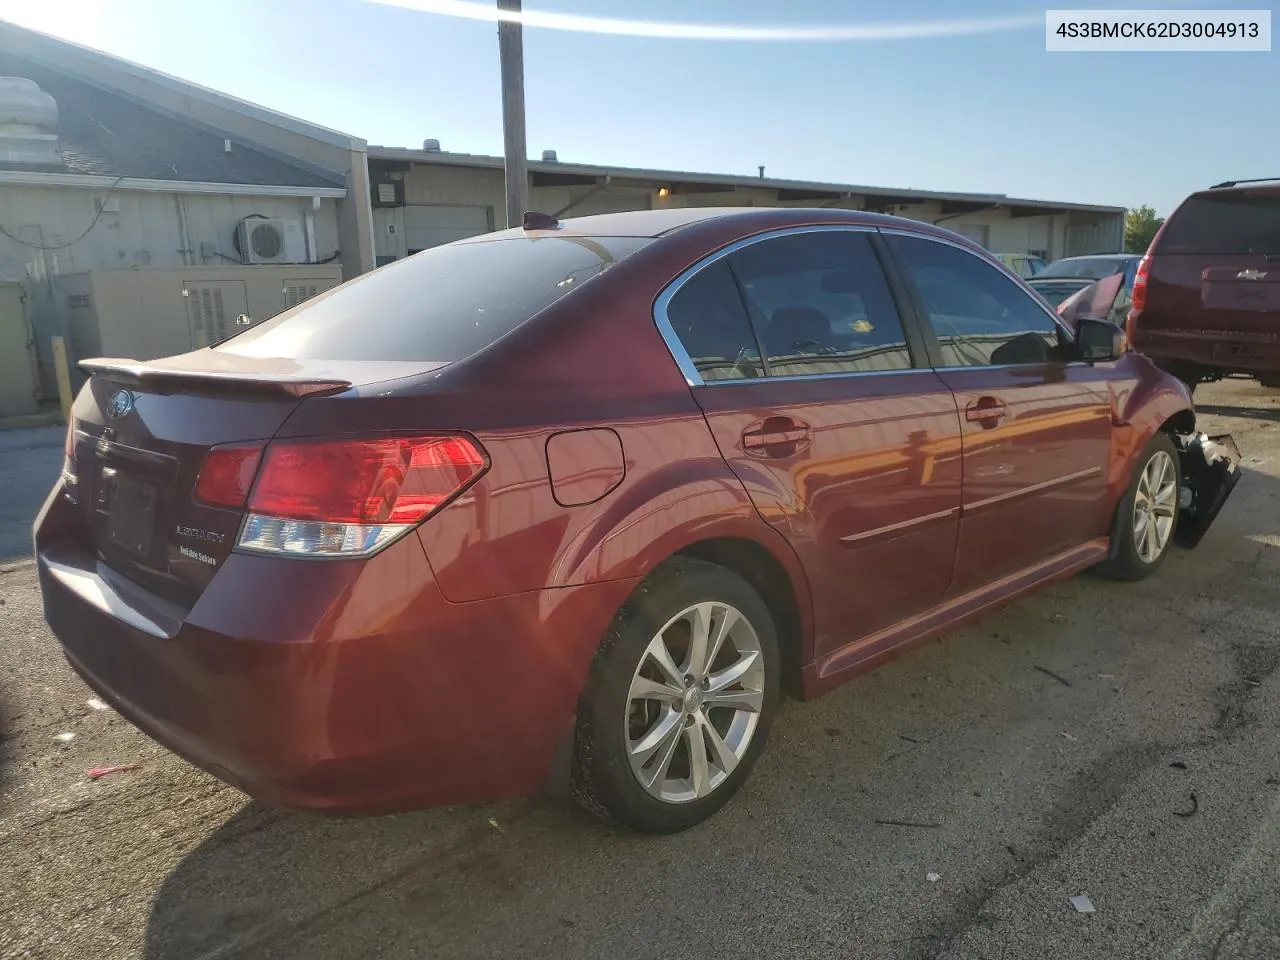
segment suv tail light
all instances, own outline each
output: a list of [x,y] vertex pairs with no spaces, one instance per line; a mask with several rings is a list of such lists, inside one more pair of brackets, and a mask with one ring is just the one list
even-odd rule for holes
[[1147,297],[1150,267],[1150,254],[1143,256],[1137,266],[1132,287],[1130,308],[1126,316],[1125,328],[1126,338],[1130,344],[1135,343],[1136,321],[1145,307]]
[[1149,278],[1150,264],[1150,257],[1144,254],[1136,269],[1131,297],[1132,309],[1134,313],[1141,312],[1145,306]]
[[[240,549],[267,553],[312,556],[357,556],[372,553],[413,528],[475,481],[488,468],[484,453],[472,440],[458,435],[337,440],[272,441],[266,448],[257,478],[248,497],[248,511],[237,544]],[[228,478],[210,481],[216,493],[224,492],[229,500],[248,467],[243,459],[237,468],[230,459],[214,463],[214,473]]]

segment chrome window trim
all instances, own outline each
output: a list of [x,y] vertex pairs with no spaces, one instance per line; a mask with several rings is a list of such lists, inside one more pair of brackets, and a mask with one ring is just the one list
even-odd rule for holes
[[780,228],[740,239],[708,255],[687,268],[669,283],[655,300],[653,311],[654,321],[672,356],[690,387],[737,383],[753,383],[794,379],[807,379],[878,375],[881,371],[872,371],[787,377],[760,377],[729,380],[704,381],[670,323],[667,311],[671,301],[687,282],[704,269],[746,247],[776,238],[813,233],[836,232],[872,234],[876,232],[875,226],[858,224],[826,224]]
[[910,368],[876,371],[856,371],[802,375],[765,376],[721,380],[689,385],[708,386],[723,386],[822,380],[893,376],[909,374],[931,373],[932,367],[912,367]]
[[[964,245],[949,239],[896,227],[882,227],[879,232],[886,235],[901,236],[925,240],[954,248],[967,254],[976,261],[989,269],[995,269],[994,265],[980,254]],[[1046,307],[1039,299],[1024,292],[1024,296],[1039,310],[1049,318],[1053,325],[1068,342],[1075,343],[1075,336],[1056,313]],[[950,370],[965,369],[994,369],[1017,368],[1036,364],[1006,364],[1004,365],[984,365],[980,367],[971,367],[962,365],[933,368]],[[1072,362],[1067,366],[1085,365]]]
[[[673,359],[690,387],[730,386],[734,385],[893,376],[943,370],[999,370],[1024,368],[1035,364],[928,366],[878,371],[856,371],[804,375],[766,376],[708,381],[703,379],[670,323],[667,311],[670,302],[689,280],[704,269],[746,247],[757,243],[788,236],[820,232],[875,233],[924,239],[963,251],[988,268],[993,268],[981,255],[954,241],[907,229],[858,224],[826,224],[781,228],[740,239],[698,260],[675,277],[656,298],[653,309],[653,319]],[[1069,342],[1074,342],[1074,337],[1057,316],[1032,297],[1027,298],[1048,317]],[[1090,365],[1082,361],[1067,362],[1066,367],[1082,367]]]

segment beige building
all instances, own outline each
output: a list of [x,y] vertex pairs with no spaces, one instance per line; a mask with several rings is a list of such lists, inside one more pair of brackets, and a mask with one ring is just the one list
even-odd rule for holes
[[[955,193],[784,180],[770,178],[607,167],[558,161],[552,151],[529,164],[531,209],[564,217],[666,207],[735,206],[837,207],[871,210],[936,223],[969,237],[996,253],[1030,253],[1047,258],[1122,250],[1124,208],[1019,199],[998,195]],[[428,140],[421,151],[374,146],[368,148],[377,262],[383,263],[444,242],[506,226],[503,158],[443,152],[436,141]]]
[[[135,300],[111,298],[117,312],[156,307],[157,314],[136,318],[140,330],[163,331],[142,354],[156,355],[194,344],[247,318],[253,322],[282,309],[296,293],[372,267],[372,230],[364,142],[86,48],[0,22],[0,343],[28,342],[27,357],[6,349],[1,368],[0,414],[28,412],[37,396],[56,397],[50,343],[58,334],[84,344],[139,343],[139,338],[78,336],[74,327],[86,309],[98,320],[91,290],[121,285],[85,279],[96,271],[132,271],[132,284],[156,294]],[[274,298],[253,294],[271,272],[294,287],[273,280]],[[113,330],[129,319],[106,312],[101,322]]]
[[[122,354],[142,359],[181,351],[227,335],[368,269],[430,247],[505,226],[503,158],[443,152],[433,139],[420,150],[374,147],[355,137],[303,121],[99,52],[0,21],[0,410],[0,416],[32,410],[38,399],[56,397],[51,340],[64,337],[74,362],[91,354]],[[563,217],[669,206],[830,206],[879,211],[942,224],[999,253],[1031,253],[1047,257],[1121,250],[1124,210],[1117,208],[970,194],[783,180],[755,177],[610,167],[560,161],[550,151],[529,165],[531,209]]]

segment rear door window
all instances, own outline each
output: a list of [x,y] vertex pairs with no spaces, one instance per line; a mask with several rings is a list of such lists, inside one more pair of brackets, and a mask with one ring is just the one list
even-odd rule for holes
[[867,234],[848,231],[817,231],[779,237],[752,244],[728,257],[760,335],[771,377],[888,371],[911,368],[912,360],[895,303]]
[[940,348],[942,366],[953,367],[1047,363],[1052,358],[1061,333],[1052,316],[1003,272],[974,255],[945,243],[913,237],[898,237],[893,240],[904,259]]
[[1156,253],[1226,256],[1261,255],[1280,255],[1280,194],[1242,191],[1225,191],[1219,194],[1203,194],[1190,197],[1172,216],[1162,232]]
[[667,305],[667,321],[704,382],[750,379],[764,375],[758,345],[740,292],[727,259],[720,259],[702,269],[680,287]]
[[341,360],[455,362],[478,352],[545,308],[650,242],[649,238],[575,237],[518,238],[444,245],[389,264],[259,324],[217,346],[216,350],[246,356]]

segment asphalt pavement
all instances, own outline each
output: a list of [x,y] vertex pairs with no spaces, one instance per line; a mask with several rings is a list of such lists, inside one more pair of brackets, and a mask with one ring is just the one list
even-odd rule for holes
[[7,431],[0,431],[0,564],[31,556],[31,521],[56,479],[62,464],[65,433],[65,426]]
[[[646,839],[600,823],[566,805],[539,798],[362,820],[331,820],[270,810],[182,763],[103,708],[66,666],[45,626],[30,562],[10,563],[0,575],[0,957],[93,960],[252,958],[663,958],[681,957],[1263,960],[1280,954],[1280,394],[1243,382],[1201,388],[1204,427],[1236,435],[1249,472],[1200,548],[1176,552],[1155,578],[1124,585],[1084,575],[1057,584],[812,702],[784,705],[767,751],[742,794],[709,823],[679,836]],[[61,432],[0,437],[0,556],[28,553],[27,526],[58,466]],[[88,769],[117,764],[139,765],[91,782]],[[1072,907],[1084,895],[1094,912]]]

